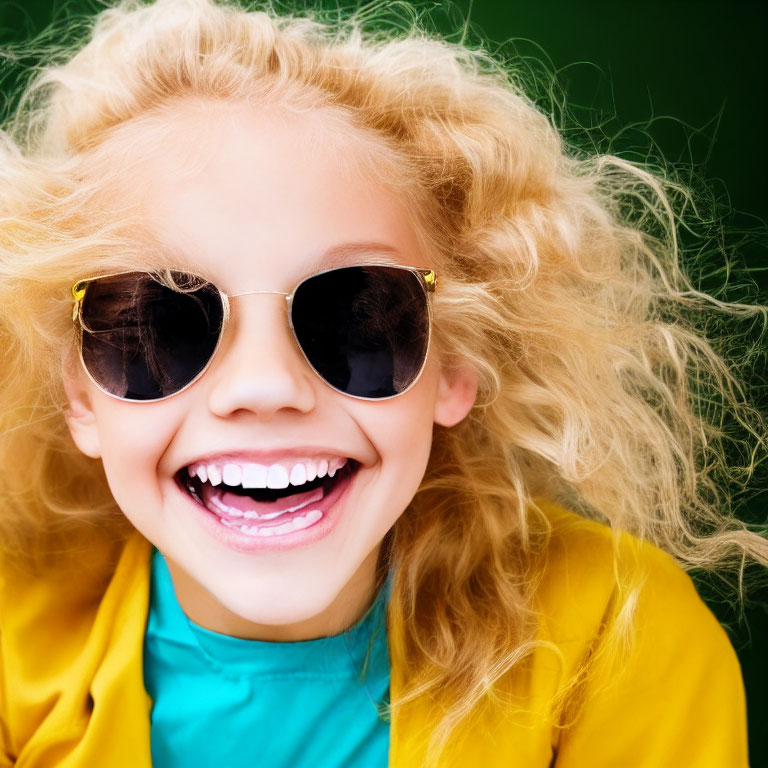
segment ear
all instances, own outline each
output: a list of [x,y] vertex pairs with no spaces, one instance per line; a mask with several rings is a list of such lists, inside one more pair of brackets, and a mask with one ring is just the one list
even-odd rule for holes
[[86,377],[76,361],[69,359],[62,368],[62,379],[67,401],[65,416],[72,438],[79,450],[84,454],[92,458],[100,458],[101,454],[99,434],[97,423],[91,400],[91,395]]
[[467,364],[463,364],[449,369],[443,368],[440,376],[434,414],[434,422],[440,426],[449,427],[455,426],[467,416],[474,404],[477,396],[478,382],[476,371]]

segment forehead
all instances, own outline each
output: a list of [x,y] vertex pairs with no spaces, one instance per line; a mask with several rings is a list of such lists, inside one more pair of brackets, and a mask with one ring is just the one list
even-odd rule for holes
[[120,157],[125,167],[112,192],[121,205],[129,202],[138,208],[141,225],[173,265],[195,270],[217,280],[225,290],[259,289],[264,284],[286,286],[314,270],[352,261],[378,260],[375,250],[368,248],[364,259],[345,243],[382,243],[381,259],[426,267],[410,208],[394,188],[400,181],[387,173],[394,168],[391,151],[350,124],[343,116],[328,110],[296,111],[279,104],[260,108],[251,105],[220,102],[189,102],[178,104],[123,128],[112,140],[113,157]]

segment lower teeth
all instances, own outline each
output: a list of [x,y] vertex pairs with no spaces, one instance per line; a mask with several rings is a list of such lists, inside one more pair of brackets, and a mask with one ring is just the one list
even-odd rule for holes
[[222,519],[221,522],[228,527],[237,529],[244,534],[257,537],[268,537],[285,534],[304,529],[312,525],[322,518],[323,514],[320,510],[312,510],[305,515],[296,517],[290,521],[280,525],[267,527],[250,526],[237,524]]

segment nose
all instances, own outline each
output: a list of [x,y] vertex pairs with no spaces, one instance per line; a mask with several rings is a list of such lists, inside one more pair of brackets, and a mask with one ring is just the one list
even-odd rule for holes
[[208,375],[212,383],[208,395],[208,407],[213,414],[220,417],[228,417],[240,412],[249,412],[267,421],[280,411],[289,410],[304,413],[311,411],[316,404],[316,384],[313,373],[302,356],[290,331],[286,315],[285,297],[281,294],[273,295],[256,294],[239,296],[231,300],[231,313],[224,337]]

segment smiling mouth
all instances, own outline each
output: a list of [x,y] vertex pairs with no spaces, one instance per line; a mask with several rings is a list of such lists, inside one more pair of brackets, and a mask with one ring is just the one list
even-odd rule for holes
[[328,504],[323,502],[339,486],[345,483],[356,471],[359,464],[350,458],[333,476],[327,475],[303,483],[282,488],[245,488],[241,485],[230,485],[224,480],[214,485],[207,477],[203,479],[188,467],[183,468],[176,474],[176,481],[180,488],[198,504],[217,517],[223,525],[253,536],[270,536],[281,535],[312,526],[321,518]]

